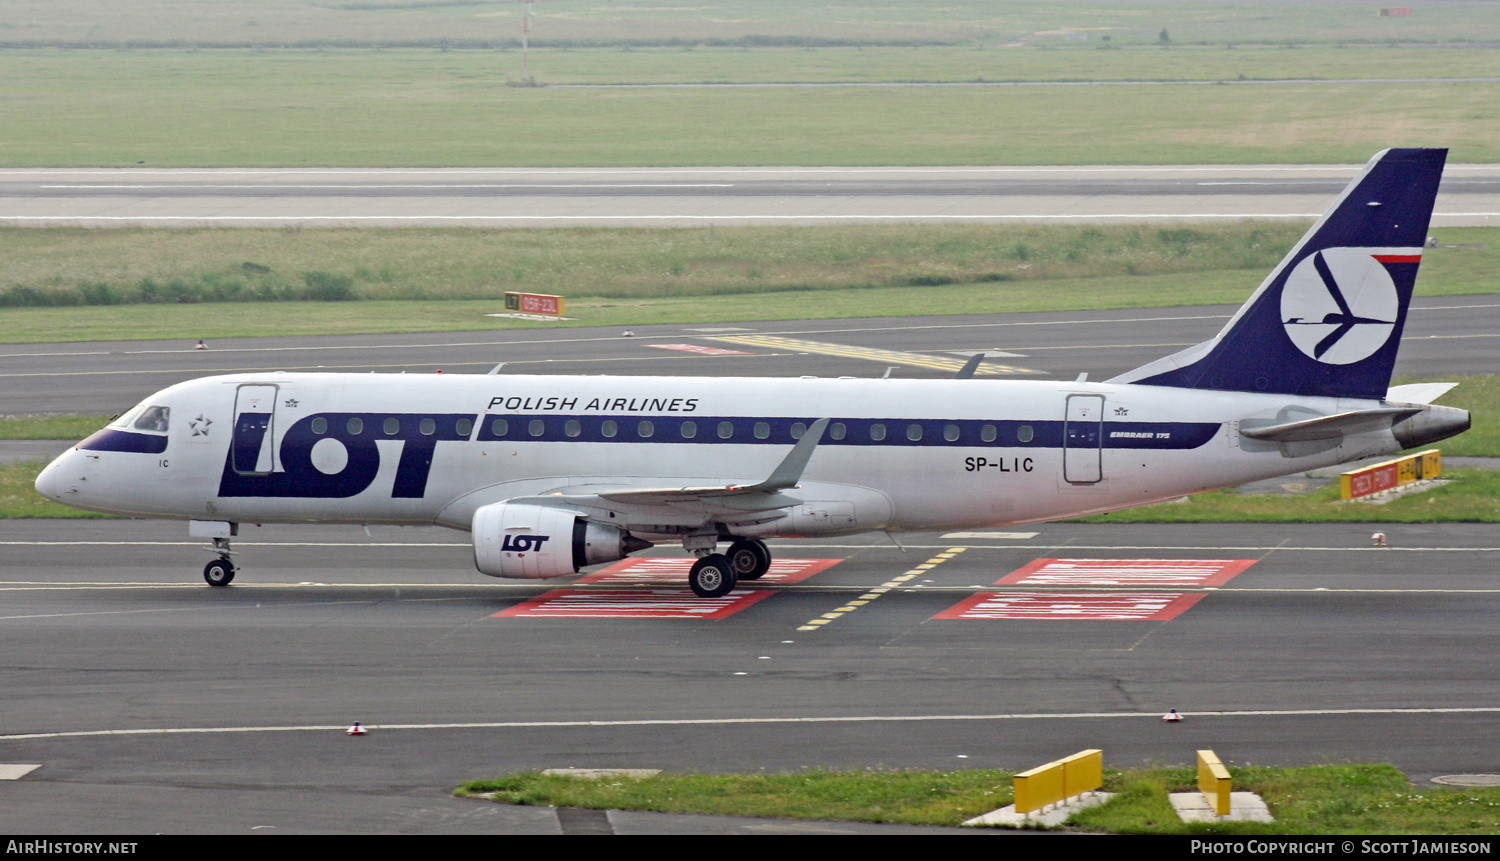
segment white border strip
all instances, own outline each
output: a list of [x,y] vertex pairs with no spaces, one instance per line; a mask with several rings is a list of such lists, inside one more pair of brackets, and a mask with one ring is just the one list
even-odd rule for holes
[[[757,718],[581,720],[565,721],[518,721],[412,724],[361,724],[368,730],[516,729],[521,728],[554,729],[638,726],[702,726],[843,723],[914,723],[968,721],[994,721],[1117,718],[1161,720],[1159,715],[1136,712],[1070,713],[877,716],[779,717]],[[287,725],[283,726],[261,726],[95,730],[8,734],[0,736],[0,741],[128,736],[346,731],[347,725]],[[1354,715],[1500,714],[1500,707],[1462,707],[1458,708],[1387,708],[1213,711],[1183,713],[1185,717],[1292,717]]]

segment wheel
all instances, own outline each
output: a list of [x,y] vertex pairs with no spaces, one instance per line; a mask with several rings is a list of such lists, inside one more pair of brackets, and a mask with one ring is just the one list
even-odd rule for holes
[[737,581],[752,581],[760,578],[770,569],[771,555],[764,542],[757,539],[741,539],[732,544],[726,555],[736,575]]
[[691,570],[689,581],[691,588],[696,595],[703,598],[717,598],[728,594],[735,587],[737,579],[733,567],[726,556],[719,554],[712,554],[696,561]]
[[205,567],[203,572],[204,578],[209,585],[217,587],[227,586],[233,579],[235,575],[234,565],[227,559],[220,558],[210,562]]

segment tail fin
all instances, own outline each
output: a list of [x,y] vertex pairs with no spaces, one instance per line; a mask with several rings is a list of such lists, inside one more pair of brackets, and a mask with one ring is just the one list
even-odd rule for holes
[[1192,388],[1373,399],[1385,397],[1404,324],[1447,151],[1443,149],[1388,149],[1376,155],[1321,219],[1303,237],[1214,339],[1135,369],[1109,381]]

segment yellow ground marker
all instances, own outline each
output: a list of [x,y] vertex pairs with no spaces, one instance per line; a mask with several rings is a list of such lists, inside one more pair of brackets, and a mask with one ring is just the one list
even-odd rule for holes
[[[955,358],[900,351],[886,350],[803,340],[772,335],[740,335],[736,336],[715,336],[709,340],[776,349],[861,359],[889,364],[900,364],[954,372],[961,370],[966,361]],[[976,374],[987,375],[1008,375],[1037,374],[1041,371],[1013,366],[995,364],[986,362],[977,367]]]
[[862,595],[857,599],[848,601],[842,606],[833,611],[826,613],[798,627],[798,631],[815,631],[844,615],[868,604],[893,589],[903,585],[916,577],[929,573],[931,569],[963,552],[966,548],[951,548],[919,565]]

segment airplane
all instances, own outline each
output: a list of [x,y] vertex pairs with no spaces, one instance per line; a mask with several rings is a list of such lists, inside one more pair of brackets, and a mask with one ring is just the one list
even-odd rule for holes
[[35,480],[41,495],[76,508],[130,516],[187,520],[191,536],[212,539],[204,580],[225,587],[236,575],[231,540],[243,523],[433,524],[471,532],[476,570],[488,576],[522,579],[564,577],[668,541],[697,557],[687,580],[695,595],[714,599],[766,574],[772,558],[765,540],[993,527],[1094,514],[1427,445],[1468,429],[1469,412],[1431,403],[1453,383],[1389,386],[1447,150],[1387,149],[1374,157],[1214,338],[1102,382],[979,379],[970,365],[954,379],[715,378],[446,374],[246,373],[194,379],[158,392],[54,460]]

